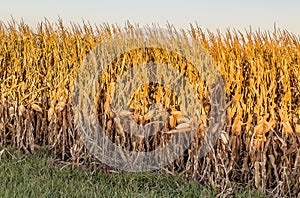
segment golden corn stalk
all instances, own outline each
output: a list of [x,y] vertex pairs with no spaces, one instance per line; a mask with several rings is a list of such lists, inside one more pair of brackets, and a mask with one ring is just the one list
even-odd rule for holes
[[[170,171],[184,171],[188,177],[212,184],[219,188],[229,189],[237,183],[250,184],[273,195],[284,195],[295,196],[300,194],[300,52],[300,37],[286,31],[278,30],[271,32],[251,32],[228,31],[224,34],[211,32],[205,33],[196,25],[185,32],[198,41],[212,56],[226,84],[227,108],[227,126],[213,150],[203,158],[198,158],[198,149],[201,144],[210,106],[207,99],[207,87],[204,82],[198,89],[199,100],[203,110],[201,117],[202,122],[197,135],[197,139],[183,155],[167,167]],[[69,28],[63,27],[62,20],[53,25],[46,21],[38,25],[37,30],[32,30],[27,24],[11,21],[6,24],[0,23],[0,137],[0,146],[14,146],[28,152],[33,152],[41,146],[48,146],[57,158],[70,161],[75,164],[82,162],[88,162],[87,151],[74,125],[74,117],[71,104],[73,90],[77,72],[88,52],[94,48],[106,38],[123,31],[121,27],[105,25],[93,27],[88,24],[81,26],[74,24]],[[172,134],[168,133],[156,136],[150,140],[139,138],[132,140],[109,119],[111,115],[110,108],[111,103],[108,92],[114,89],[113,78],[124,71],[123,59],[119,59],[103,76],[100,85],[102,90],[99,94],[99,106],[97,112],[105,127],[108,136],[118,144],[131,150],[142,150],[153,149],[167,141]],[[146,124],[154,113],[149,110],[149,96],[155,102],[159,101],[169,109],[169,122],[165,127],[176,130],[184,127],[186,122],[180,115],[176,99],[169,90],[148,83],[137,89],[132,98],[132,112],[121,112],[122,115],[130,115],[139,123]],[[172,59],[169,53],[158,53],[151,49],[145,53],[151,58],[162,59],[168,62],[175,62],[182,73],[189,76],[192,82],[202,83],[201,77],[194,74],[184,61]],[[133,51],[125,55],[131,64],[139,64],[139,52]],[[124,29],[135,28],[128,23]]]

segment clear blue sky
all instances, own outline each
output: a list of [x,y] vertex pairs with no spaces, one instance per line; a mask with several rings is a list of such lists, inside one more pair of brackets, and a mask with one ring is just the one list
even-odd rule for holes
[[58,19],[59,15],[63,20],[65,25],[69,25],[70,21],[81,23],[83,19],[90,21],[93,24],[100,24],[104,22],[115,23],[123,26],[127,19],[134,23],[138,23],[141,25],[155,23],[163,25],[168,21],[173,24],[178,28],[187,28],[190,23],[197,22],[203,29],[207,28],[212,31],[219,29],[222,31],[228,27],[242,29],[249,28],[250,24],[252,29],[273,30],[274,21],[278,27],[286,29],[296,34],[300,35],[300,0],[217,0],[209,0],[205,1],[201,0],[151,0],[109,0],[105,1],[95,0],[60,0],[0,0],[0,20],[6,22],[13,16],[16,20],[24,19],[24,21],[34,27],[37,23],[42,21],[45,17],[54,22]]

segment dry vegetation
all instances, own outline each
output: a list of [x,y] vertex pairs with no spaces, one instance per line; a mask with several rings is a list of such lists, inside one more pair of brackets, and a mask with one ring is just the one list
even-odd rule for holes
[[[273,195],[299,196],[300,181],[300,38],[286,31],[276,30],[272,32],[253,32],[241,33],[237,31],[229,31],[225,34],[204,33],[198,26],[190,28],[187,32],[211,54],[226,84],[227,106],[227,122],[226,135],[217,142],[212,153],[207,154],[204,158],[198,159],[197,150],[201,137],[197,141],[196,146],[192,146],[184,155],[167,167],[172,171],[184,171],[188,177],[209,183],[214,188],[230,190],[234,185],[239,183],[251,185]],[[87,162],[87,152],[77,131],[74,126],[71,99],[77,72],[88,52],[106,37],[110,37],[115,33],[134,28],[130,23],[124,29],[114,26],[104,25],[92,28],[88,23],[80,26],[74,24],[69,28],[65,28],[60,20],[55,26],[47,22],[39,24],[37,30],[33,31],[25,24],[12,21],[6,24],[0,23],[0,94],[1,98],[0,109],[0,146],[12,145],[28,152],[33,152],[41,146],[48,146],[59,159],[66,160],[76,164]],[[111,130],[112,139],[120,144],[128,145],[130,150],[140,149],[130,144],[126,144],[131,137],[118,138],[118,131]],[[109,112],[105,110],[106,98],[101,91],[99,107],[100,118],[109,118]],[[138,111],[137,122],[146,122],[147,104]],[[207,115],[209,110],[206,106],[205,97],[199,97],[204,109],[203,115]],[[116,62],[113,70],[107,73],[117,73],[123,71],[118,67],[121,63]],[[174,127],[179,123],[171,116],[168,127]],[[182,72],[187,76],[193,77],[192,82],[197,82],[197,77],[188,74],[190,70]],[[161,92],[169,92],[158,88],[156,93],[147,93],[156,96]],[[146,150],[160,145],[158,139],[154,146],[149,145]],[[108,89],[105,82],[101,85],[104,91]],[[150,50],[145,54],[158,54]],[[129,57],[136,57],[128,53],[129,60],[135,62]],[[178,110],[175,105],[167,108]],[[163,52],[159,56],[170,56]],[[178,68],[188,68],[179,64]],[[107,81],[111,81],[112,77],[108,77]],[[142,97],[137,92],[136,97]],[[141,143],[147,145],[147,141]],[[162,94],[169,97],[167,93]]]

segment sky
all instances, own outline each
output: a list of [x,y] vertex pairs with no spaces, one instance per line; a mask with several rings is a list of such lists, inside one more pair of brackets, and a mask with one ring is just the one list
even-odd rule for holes
[[92,24],[99,24],[106,23],[124,25],[127,20],[133,23],[137,23],[141,26],[148,24],[157,23],[163,26],[168,22],[172,24],[177,28],[188,28],[190,23],[194,24],[197,23],[202,29],[208,29],[213,32],[217,30],[224,31],[228,28],[242,30],[251,28],[253,30],[268,30],[273,31],[275,22],[278,28],[285,29],[300,36],[300,0],[209,0],[205,1],[201,0],[147,0],[112,0],[108,1],[94,0],[32,0],[0,0],[0,20],[4,22],[9,21],[12,17],[18,21],[22,19],[33,28],[46,17],[51,22],[56,22],[59,17],[63,19],[64,24],[68,25],[72,22],[82,24],[82,20],[88,21]]

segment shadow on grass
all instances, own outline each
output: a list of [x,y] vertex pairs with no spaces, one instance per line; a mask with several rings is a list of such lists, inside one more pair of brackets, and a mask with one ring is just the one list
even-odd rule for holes
[[[196,182],[187,181],[182,177],[178,175],[174,176],[163,171],[154,172],[132,173],[112,173],[94,172],[80,168],[73,168],[70,166],[64,166],[61,164],[57,164],[48,151],[42,149],[33,155],[25,155],[19,151],[11,148],[0,148],[0,197],[214,197],[218,194],[210,189]],[[252,192],[249,190],[239,190],[233,194],[238,197],[263,197],[257,192]]]

